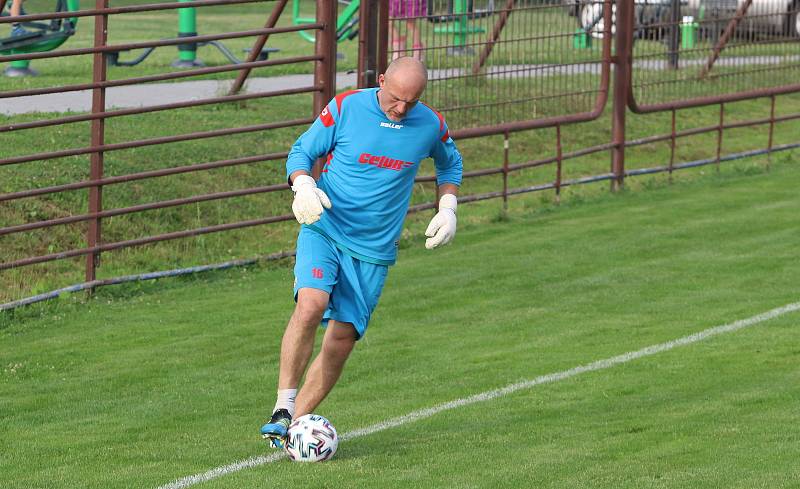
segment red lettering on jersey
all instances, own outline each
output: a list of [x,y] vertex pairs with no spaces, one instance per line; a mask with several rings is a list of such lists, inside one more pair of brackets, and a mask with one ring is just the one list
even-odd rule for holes
[[323,277],[323,270],[319,268],[312,268],[312,274],[313,278],[318,279],[322,279]]
[[415,163],[396,159],[385,156],[378,156],[367,153],[362,153],[358,158],[359,163],[372,165],[378,168],[383,168],[398,171],[402,170],[404,168],[412,167]]

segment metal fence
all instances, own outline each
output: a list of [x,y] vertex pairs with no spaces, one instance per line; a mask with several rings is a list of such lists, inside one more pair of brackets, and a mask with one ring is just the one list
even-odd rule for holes
[[[14,18],[0,18],[0,23],[27,22],[56,19],[95,17],[93,48],[69,49],[49,52],[13,54],[0,55],[0,63],[77,56],[92,56],[92,82],[44,88],[23,89],[0,92],[0,100],[88,90],[92,91],[91,113],[0,125],[0,134],[90,121],[90,144],[85,146],[0,158],[0,166],[17,165],[83,155],[90,156],[89,179],[72,183],[21,190],[0,195],[0,203],[83,189],[87,190],[88,211],[80,214],[4,227],[0,229],[0,236],[79,223],[87,223],[85,246],[0,263],[2,270],[86,255],[85,281],[95,280],[97,266],[101,253],[117,249],[288,220],[293,216],[286,214],[112,242],[103,241],[102,222],[109,218],[159,209],[233,197],[287,190],[285,182],[224,192],[205,194],[113,209],[103,208],[103,190],[119,184],[173,175],[285,159],[287,152],[254,155],[110,177],[104,176],[104,159],[110,152],[154,146],[165,146],[164,151],[169,151],[168,144],[308,125],[335,92],[335,32],[336,6],[333,2],[317,1],[317,22],[286,27],[275,27],[287,4],[287,0],[276,1],[262,28],[200,36],[195,33],[170,39],[133,43],[113,44],[107,43],[109,19],[119,15],[183,8],[184,3],[156,4],[109,8],[107,0],[97,0],[95,9],[70,12],[30,15]],[[228,127],[220,129],[106,143],[105,123],[110,119],[177,109],[292,95],[314,93],[313,106],[304,114],[291,114],[289,119],[243,127]],[[117,54],[128,50],[193,44],[245,37],[255,38],[248,58],[242,62],[212,67],[200,67],[146,76],[107,80],[108,53]],[[110,88],[181,79],[219,73],[238,73],[227,95],[177,103],[170,103],[123,110],[112,110],[106,107],[106,91]],[[238,93],[252,69],[313,62],[314,80],[313,85],[275,91]],[[317,32],[316,53],[310,56],[260,60],[258,58],[270,35],[311,30]],[[194,8],[250,3],[255,0],[199,0],[191,2]]]
[[[457,129],[450,132],[456,140],[503,133],[504,166],[466,173],[467,178],[503,174],[503,189],[462,198],[467,201],[552,189],[558,198],[562,186],[608,180],[618,189],[626,177],[699,166],[737,157],[774,152],[773,133],[776,124],[800,118],[800,114],[775,115],[776,96],[800,91],[800,2],[781,0],[637,0],[611,2],[595,0],[453,1],[427,1],[422,9],[406,11],[396,5],[388,20],[389,56],[408,55],[425,58],[433,77],[427,97]],[[597,119],[603,114],[610,90],[614,90],[610,109],[611,141],[570,152],[563,152],[562,127],[567,124]],[[546,127],[556,128],[552,156],[516,163],[508,162],[508,145],[513,132]],[[722,153],[724,130],[767,125],[766,148],[726,156]],[[632,139],[626,128],[628,109],[637,114],[671,112],[671,132]],[[709,159],[675,163],[677,139],[716,133],[716,155]],[[669,142],[671,156],[667,164],[630,169],[625,164],[626,148]],[[611,155],[610,171],[568,180],[562,179],[565,161],[608,151]],[[770,105],[770,117],[725,122],[725,103],[760,98]],[[678,109],[719,105],[719,119],[716,125],[678,130]],[[530,168],[554,165],[552,180],[517,188],[508,188],[508,175]],[[612,84],[609,75],[609,64],[615,65]],[[781,145],[781,151],[795,146]]]
[[[503,165],[466,169],[465,178],[502,177],[492,189],[460,195],[462,203],[514,195],[551,189],[557,197],[564,186],[607,180],[618,189],[627,177],[675,170],[799,146],[773,144],[773,128],[779,123],[800,118],[800,113],[776,116],[775,97],[800,90],[800,25],[797,2],[766,0],[659,1],[437,0],[410,2],[363,0],[357,22],[359,50],[357,79],[360,86],[370,86],[394,56],[409,55],[424,59],[431,77],[425,100],[446,116],[454,139],[503,138],[498,151]],[[108,22],[113,16],[185,7],[185,2],[109,8],[107,0],[98,0],[95,9],[25,16],[25,21],[94,17],[94,47],[47,52],[0,55],[0,64],[22,60],[84,56],[92,56],[92,83],[1,91],[1,100],[80,90],[92,90],[92,107],[89,113],[37,120],[24,120],[0,126],[1,134],[47,127],[88,123],[89,144],[0,158],[0,167],[82,156],[88,157],[89,178],[56,185],[34,185],[0,194],[0,203],[82,190],[86,210],[61,217],[29,220],[0,228],[0,237],[70,225],[83,225],[84,242],[75,248],[10,259],[0,256],[0,271],[85,256],[85,281],[97,280],[97,263],[104,252],[153,243],[292,220],[284,213],[108,242],[102,224],[113,217],[288,189],[281,175],[262,185],[106,209],[102,193],[121,183],[158,181],[161,177],[271,161],[282,162],[287,152],[279,151],[111,176],[104,174],[104,156],[117,151],[168,145],[182,142],[293,128],[299,133],[334,95],[336,78],[337,3],[317,0],[316,20],[305,24],[277,27],[289,0],[276,1],[262,28],[200,36],[192,33],[175,38],[133,43],[108,44]],[[208,105],[304,94],[314,94],[312,107],[259,124],[177,134],[106,142],[105,123],[115,118]],[[256,38],[245,62],[113,80],[107,80],[107,53],[161,46],[178,46],[243,37]],[[106,89],[220,73],[237,73],[227,94],[198,100],[113,110],[106,107]],[[239,92],[252,69],[304,63],[313,66],[314,83],[275,91]],[[258,60],[269,36],[301,31],[316,32],[315,55]],[[612,129],[608,141],[567,152],[561,139],[565,126],[596,120],[607,116]],[[724,130],[765,125],[770,132],[766,147],[727,155],[723,151]],[[509,140],[529,138],[533,129],[553,128],[552,154],[515,161],[509,156]],[[706,133],[716,134],[716,156],[698,161],[676,162],[677,140]],[[671,132],[632,139],[626,125],[632,114],[662,112],[671,115]],[[670,162],[626,169],[626,149],[655,143],[670,144]],[[760,98],[770,104],[770,117],[726,122],[724,105],[733,101]],[[718,124],[678,130],[679,109],[718,104]],[[608,170],[564,179],[568,160],[590,157],[611,160]],[[526,170],[553,167],[549,178],[517,187],[509,185],[510,178]],[[255,0],[196,0],[193,8],[250,3]],[[411,212],[432,208],[436,203],[430,199],[411,206]],[[430,185],[434,177],[422,174],[417,181]],[[0,27],[11,19],[0,17]]]
[[[556,123],[577,122],[595,119],[601,114],[606,102],[609,88],[611,43],[609,36],[594,42],[591,36],[575,34],[576,27],[559,2],[458,2],[438,0],[427,2],[391,2],[388,29],[390,58],[408,55],[424,59],[430,70],[426,101],[439,109],[461,137],[501,133],[550,126]],[[598,21],[610,26],[611,0],[599,4]],[[409,6],[419,5],[416,11]]]

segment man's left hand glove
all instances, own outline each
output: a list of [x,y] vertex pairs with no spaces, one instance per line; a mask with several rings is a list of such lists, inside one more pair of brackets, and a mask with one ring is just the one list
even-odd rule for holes
[[427,239],[425,245],[427,249],[433,249],[440,246],[448,244],[454,238],[456,231],[457,220],[456,216],[457,200],[456,196],[452,194],[443,194],[440,199],[438,212],[431,221],[426,230],[425,235],[430,239]]

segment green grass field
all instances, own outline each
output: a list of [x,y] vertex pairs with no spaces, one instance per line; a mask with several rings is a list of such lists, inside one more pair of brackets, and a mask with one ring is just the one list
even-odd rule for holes
[[[460,208],[460,231],[453,245],[434,252],[424,250],[419,222],[414,222],[365,339],[358,345],[337,388],[319,408],[343,434],[414,411],[629,352],[799,302],[798,217],[800,174],[795,163],[778,163],[769,171],[728,172],[670,186],[656,185],[647,192],[603,194],[557,206],[528,207],[525,200],[512,199],[510,212],[502,219],[474,218],[498,206],[492,202]],[[287,261],[266,266],[139,285],[103,288],[92,301],[68,298],[0,315],[0,488],[156,488],[174,480],[268,453],[257,432],[274,400],[279,337],[291,310],[291,262]],[[197,486],[208,488],[316,487],[435,488],[792,488],[800,481],[800,347],[800,313],[794,312],[744,329],[625,364],[534,387],[343,442],[333,462],[310,466],[281,461],[239,471]]]

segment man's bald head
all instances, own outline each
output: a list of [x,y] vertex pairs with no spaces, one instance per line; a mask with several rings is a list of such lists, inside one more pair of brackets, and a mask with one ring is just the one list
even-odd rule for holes
[[402,120],[406,114],[418,101],[425,89],[427,82],[427,71],[425,67],[419,60],[409,57],[402,57],[390,62],[385,73],[380,75],[378,79],[381,90],[378,95],[380,104],[382,109],[389,119],[396,121]]
[[423,63],[416,59],[411,57],[400,57],[390,63],[384,75],[389,80],[403,81],[417,84],[423,91],[427,82],[427,71]]

